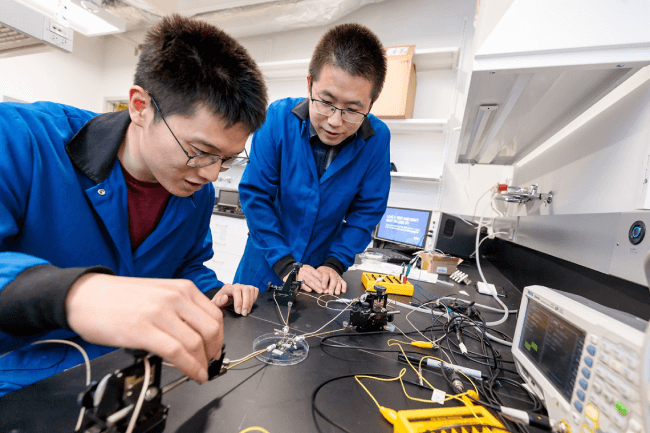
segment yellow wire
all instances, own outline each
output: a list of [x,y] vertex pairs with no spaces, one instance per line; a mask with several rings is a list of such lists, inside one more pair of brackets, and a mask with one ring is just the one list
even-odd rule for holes
[[258,431],[264,433],[269,433],[268,430],[267,430],[262,427],[254,426],[255,427],[250,427],[243,430],[239,433],[245,433],[254,431]]
[[[373,400],[378,407],[381,407],[376,399],[372,394],[363,384],[360,380],[360,378],[366,378],[375,380],[380,381],[387,382],[399,380],[401,384],[405,396],[411,400],[426,403],[432,403],[432,401],[418,398],[412,397],[406,392],[403,380],[401,379],[406,372],[406,368],[403,368],[400,372],[398,376],[393,378],[380,378],[372,376],[366,375],[356,375],[355,380],[360,384]],[[450,395],[442,401],[447,401],[459,397],[455,395]],[[460,396],[467,394],[465,392],[464,394],[460,394]]]
[[348,328],[340,328],[342,329],[333,330],[311,335],[307,334],[305,334],[305,338],[309,338],[323,335],[338,332],[344,331]]
[[275,291],[273,291],[273,298],[275,302],[284,325],[287,326],[288,326],[288,317],[289,319],[288,315],[287,318],[286,322],[282,313],[278,302],[275,295]]
[[257,351],[243,358],[239,361],[233,364],[226,367],[224,368],[227,370],[231,369],[249,360],[254,358],[259,355],[267,351],[267,349],[264,349]]
[[[409,366],[413,369],[420,379],[422,379],[430,388],[435,389],[420,373],[411,363],[406,354],[401,344],[410,344],[394,339],[389,339],[387,343],[390,346],[398,345],[403,354],[405,359]],[[465,393],[453,395],[451,397],[465,404],[475,418],[482,424],[483,423],[476,414],[471,406],[464,400],[461,397],[468,394],[466,391]],[[447,363],[449,365],[468,379],[474,388],[478,396],[478,389],[470,378],[451,364]],[[443,363],[446,362],[436,357],[430,356],[421,358],[419,365],[421,370],[421,364],[423,359],[428,358],[435,359]],[[405,395],[410,398],[406,392],[404,388]],[[425,400],[418,400],[421,401],[428,402]]]

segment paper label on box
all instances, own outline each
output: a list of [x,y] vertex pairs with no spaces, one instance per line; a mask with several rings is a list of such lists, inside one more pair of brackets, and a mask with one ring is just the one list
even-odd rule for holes
[[405,55],[408,53],[409,47],[395,47],[387,49],[386,54],[388,56]]
[[446,396],[446,392],[436,389],[434,389],[431,399],[432,401],[440,404],[444,404]]
[[440,274],[444,274],[447,273],[447,267],[438,266],[436,269],[436,273]]

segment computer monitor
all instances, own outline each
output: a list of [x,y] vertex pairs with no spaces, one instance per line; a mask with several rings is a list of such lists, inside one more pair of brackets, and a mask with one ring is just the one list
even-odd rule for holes
[[237,190],[219,189],[218,206],[226,207],[239,208],[240,206],[239,198],[239,194]]
[[424,248],[427,234],[431,218],[431,211],[388,206],[382,218],[375,231],[374,238],[380,240],[411,247],[418,248]]

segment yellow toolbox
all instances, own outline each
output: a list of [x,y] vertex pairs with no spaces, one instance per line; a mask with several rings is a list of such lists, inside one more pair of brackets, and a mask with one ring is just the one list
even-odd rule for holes
[[[467,405],[463,407],[438,408],[432,409],[401,410],[397,412],[397,418],[394,423],[393,433],[423,433],[428,432],[451,433],[504,433],[508,432],[505,426],[491,413],[484,407],[472,403],[466,396],[461,397]],[[478,397],[474,391],[469,391],[476,398]]]
[[[409,282],[401,283],[398,277],[392,275],[372,273],[364,272],[362,275],[362,282],[367,291],[374,291],[374,285],[376,284],[385,287],[388,294],[392,294],[408,296],[412,296],[414,291],[414,286]],[[377,280],[381,280],[378,283]]]

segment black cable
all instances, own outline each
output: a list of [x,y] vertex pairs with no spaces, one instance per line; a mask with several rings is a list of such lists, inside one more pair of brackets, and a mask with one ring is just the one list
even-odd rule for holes
[[[491,369],[501,368],[504,370],[518,375],[518,372],[499,367],[500,355],[494,348],[485,334],[485,326],[476,322],[470,318],[457,312],[448,323],[446,327],[447,343],[448,348],[451,353],[455,363],[457,363],[454,353],[463,355],[468,359],[481,365],[487,366]],[[479,361],[466,354],[460,353],[451,349],[451,343],[458,347],[455,343],[448,338],[448,334],[460,328],[461,332],[466,327],[476,330],[477,328],[481,329],[481,338],[476,337],[475,335],[469,332],[465,332],[467,336],[480,342],[485,354],[483,355],[472,352],[472,355],[488,359],[490,358],[494,361],[493,365]],[[492,356],[487,355],[488,348],[492,352]],[[464,325],[463,322],[468,322],[468,325]]]
[[[343,431],[347,433],[354,433],[340,425],[324,414],[316,405],[316,398],[319,391],[326,385],[337,380],[363,375],[368,376],[373,376],[381,378],[393,378],[396,376],[392,376],[381,373],[356,373],[354,374],[350,374],[334,377],[322,383],[313,391],[311,400],[312,412],[312,416],[316,427],[319,432],[322,432],[317,422],[316,413],[322,417],[326,421]],[[429,390],[431,390],[430,387],[414,382],[408,380],[402,379],[403,382],[422,388]]]
[[[334,337],[338,337],[336,335],[326,337],[321,340],[321,346],[336,348],[341,349],[351,349],[362,350],[372,352],[400,353],[402,353],[402,350],[382,349],[378,349],[360,346],[354,346],[339,344],[324,344],[325,340]],[[419,355],[423,355],[421,352],[404,350],[404,353],[414,354]]]
[[323,419],[341,430],[347,433],[354,433],[327,417],[324,413],[320,411],[316,405],[316,397],[320,389],[329,383],[343,378],[356,376],[356,374],[348,374],[350,375],[341,376],[330,379],[324,382],[316,388],[312,394],[311,402],[312,410],[312,416],[316,427],[319,432],[322,432],[318,424],[316,414],[320,415]]
[[[495,381],[501,379],[498,377],[501,371],[498,368],[493,374],[488,383],[487,394],[488,398],[491,398],[493,403],[500,405],[498,406],[503,406],[503,403],[497,394],[495,393],[494,386]],[[521,432],[528,433],[527,427],[522,424],[518,423],[514,423],[508,419],[506,422],[511,425],[514,425],[514,428]],[[504,418],[500,416],[501,420]]]
[[[543,407],[543,405],[539,399],[535,394],[530,392],[523,384],[518,382],[513,379],[505,377],[498,377],[496,380],[524,390],[534,405],[532,409],[522,409],[530,412],[534,412],[538,413]],[[526,401],[509,395],[506,397],[522,401]],[[497,391],[493,391],[496,393]]]

